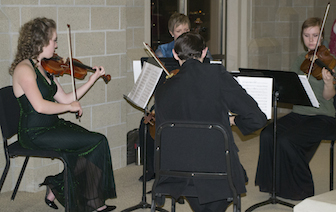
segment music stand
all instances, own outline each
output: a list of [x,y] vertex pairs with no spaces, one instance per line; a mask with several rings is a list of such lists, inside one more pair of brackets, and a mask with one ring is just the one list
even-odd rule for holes
[[[146,172],[147,164],[146,166],[147,161],[146,157],[147,139],[147,124],[145,124],[144,127],[144,134],[143,153],[143,174],[142,193],[142,199],[139,204],[136,205],[123,210],[120,212],[126,212],[133,211],[138,209],[142,209],[151,208],[151,204],[147,203],[146,198],[146,180],[147,182],[146,176]],[[141,108],[129,98],[125,95],[124,96],[125,100],[129,102],[130,104],[139,109],[141,109]],[[167,212],[169,212],[168,211],[159,207],[154,208],[158,211]],[[144,117],[148,115],[147,105],[146,108],[144,110]]]
[[[149,113],[147,109],[148,104],[149,100],[156,88],[159,79],[162,74],[162,69],[156,70],[152,68],[143,68],[143,69],[132,90],[129,95],[123,95],[124,99],[134,107],[140,110],[144,110],[144,117],[146,117]],[[142,195],[142,199],[139,204],[136,205],[123,210],[120,212],[126,212],[133,211],[138,209],[142,209],[151,208],[151,204],[147,203],[146,198],[146,184],[147,180],[146,177],[147,161],[146,157],[147,153],[147,123],[144,126],[144,131],[143,154],[143,174]],[[158,207],[154,208],[159,211],[167,212],[166,210]],[[155,80],[151,78],[157,79]],[[150,78],[150,80],[147,79]]]
[[253,205],[246,210],[246,212],[250,212],[259,207],[270,204],[279,204],[293,208],[295,206],[293,204],[277,199],[276,194],[276,167],[277,133],[277,106],[278,102],[287,103],[298,105],[313,106],[297,74],[293,72],[277,71],[266,70],[260,69],[245,69],[241,68],[239,75],[250,76],[259,76],[272,77],[274,82],[273,91],[273,107],[274,111],[273,134],[273,158],[272,181],[272,190],[271,197],[267,200]]

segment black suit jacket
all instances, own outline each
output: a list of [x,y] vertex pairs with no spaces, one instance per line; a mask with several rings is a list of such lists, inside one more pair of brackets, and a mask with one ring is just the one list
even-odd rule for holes
[[[265,125],[267,120],[265,115],[259,108],[257,104],[236,81],[225,69],[222,65],[208,64],[202,63],[198,60],[190,59],[185,62],[181,67],[179,73],[157,88],[155,95],[155,102],[156,126],[168,121],[177,121],[175,120],[218,123],[225,127],[229,137],[229,142],[234,181],[238,193],[246,193],[245,184],[246,180],[245,171],[239,161],[238,154],[238,149],[234,142],[229,120],[229,112],[236,114],[235,122],[237,126],[244,135],[251,133],[261,128]],[[221,182],[217,180],[193,180],[193,182],[188,182],[195,186],[195,191],[201,203],[204,203],[227,198],[231,193],[228,188],[227,182]],[[171,187],[178,197],[180,192],[184,189],[185,184],[180,181]],[[194,141],[196,145],[198,141]]]

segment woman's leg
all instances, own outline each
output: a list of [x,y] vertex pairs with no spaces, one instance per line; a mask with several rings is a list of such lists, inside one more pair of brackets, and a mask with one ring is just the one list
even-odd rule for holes
[[[335,119],[327,116],[306,116],[292,113],[278,120],[277,143],[276,180],[276,192],[278,196],[291,199],[298,200],[314,195],[314,187],[311,172],[309,167],[309,163],[321,140],[330,133],[334,133],[335,129]],[[260,137],[260,152],[256,178],[256,185],[259,185],[260,191],[271,192],[272,190],[273,147],[273,141],[272,139],[273,129],[268,126],[262,133]]]

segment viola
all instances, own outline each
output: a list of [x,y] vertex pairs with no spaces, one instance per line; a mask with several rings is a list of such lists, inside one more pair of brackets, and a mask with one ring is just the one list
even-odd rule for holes
[[149,124],[149,133],[153,140],[155,140],[155,133],[156,131],[155,126],[156,128],[155,123],[155,112],[154,110],[150,112],[145,116],[144,117],[144,124]]
[[168,76],[166,76],[167,79],[172,78],[170,77],[174,76],[179,73],[180,69],[175,69],[171,71],[170,71]]
[[[161,67],[166,74],[166,79],[168,79],[176,75],[179,71],[179,69],[172,70],[171,72],[168,71],[161,61],[157,56],[153,50],[147,43],[143,42],[143,44],[147,50],[150,54],[156,61]],[[155,140],[155,130],[156,132],[155,126],[156,128],[155,121],[155,111],[151,111],[153,112],[149,112],[144,118],[144,124],[149,124],[149,133],[152,139]]]
[[313,60],[314,56],[314,50],[309,51],[306,55],[304,60],[300,67],[300,70],[307,74],[309,73],[309,68],[312,62],[314,63],[311,71],[311,75],[315,77],[318,81],[322,79],[322,69],[325,68],[334,76],[335,79],[336,75],[332,70],[336,65],[336,60],[334,57],[327,48],[323,45],[322,45],[318,47],[315,57],[315,60]]
[[[67,74],[71,75],[70,62],[69,58],[65,59],[59,56],[55,53],[54,53],[53,57],[52,57],[48,59],[43,59],[41,62],[42,67],[49,73],[54,75],[57,76],[62,76],[63,74]],[[73,58],[72,61],[74,70],[74,77],[78,79],[83,79],[87,75],[87,71],[95,72],[96,70],[91,67],[88,66],[83,64],[82,62],[78,60]],[[104,75],[100,76],[102,77],[106,84],[111,80],[111,76],[109,75]]]
[[171,72],[168,71],[162,63],[159,58],[158,58],[153,50],[147,43],[143,42],[143,43],[145,47],[151,55],[161,67],[166,74],[166,76],[167,74],[166,79],[172,78],[171,77],[176,75],[179,71],[179,69],[172,70]]
[[[143,119],[144,124],[149,124],[149,129],[148,127],[149,134],[154,141],[155,139],[156,128],[155,117],[155,112],[154,110],[150,112],[147,112],[149,113],[145,116],[144,117],[144,121]],[[167,80],[171,78],[171,77],[176,75],[179,71],[179,69],[175,69],[168,73],[170,74],[166,76]]]

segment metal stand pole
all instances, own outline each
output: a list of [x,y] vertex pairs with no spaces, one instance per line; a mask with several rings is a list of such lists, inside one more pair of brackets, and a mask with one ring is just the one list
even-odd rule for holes
[[[143,154],[143,182],[142,197],[142,201],[138,204],[129,208],[123,210],[120,212],[126,212],[133,211],[138,209],[142,209],[151,208],[151,204],[147,203],[146,198],[146,181],[147,183],[146,177],[147,159],[146,160],[147,150],[147,124],[145,124],[144,127],[144,135]],[[166,210],[158,207],[154,208],[158,211],[168,212]],[[148,115],[147,111],[148,111],[146,106],[144,114],[146,116]]]

